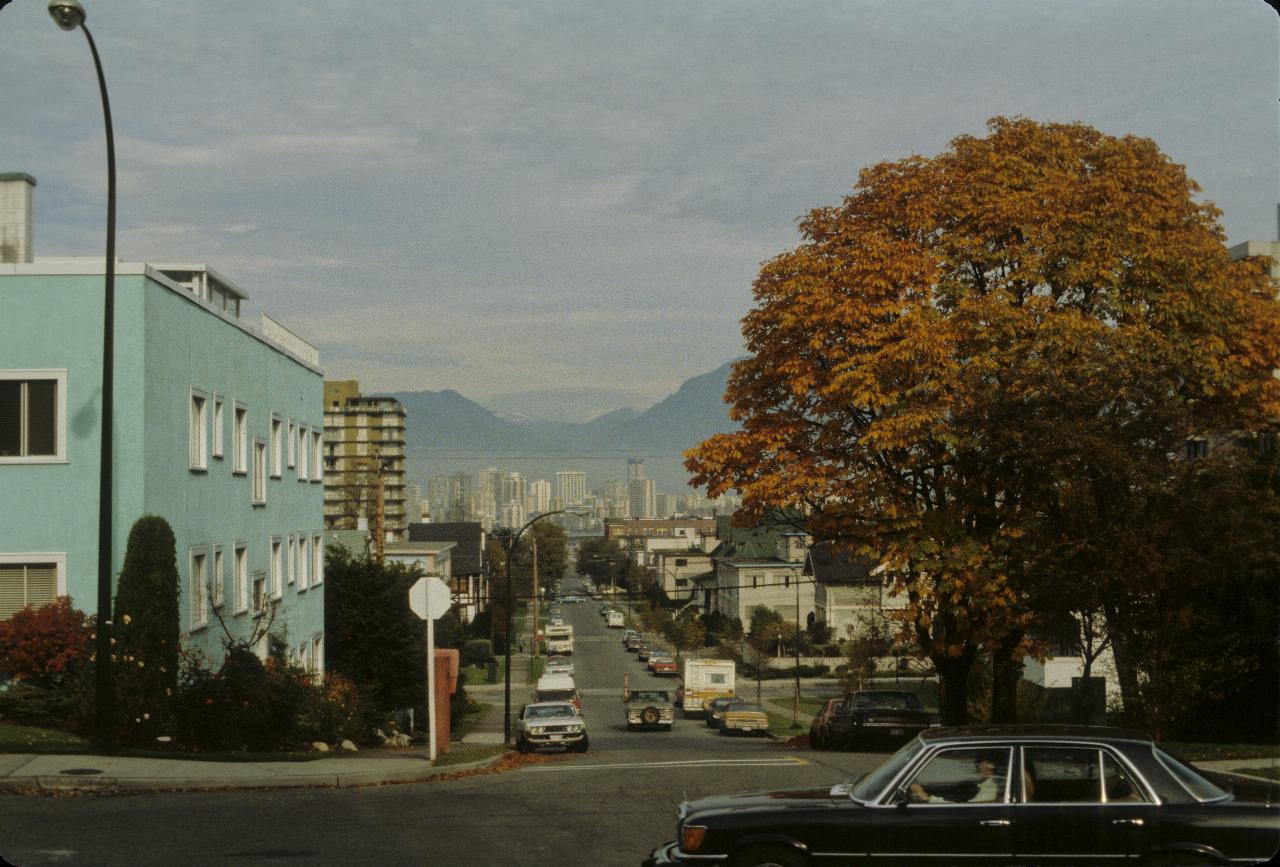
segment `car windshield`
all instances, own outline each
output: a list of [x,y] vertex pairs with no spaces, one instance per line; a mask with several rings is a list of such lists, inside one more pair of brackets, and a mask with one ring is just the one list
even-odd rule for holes
[[897,709],[907,709],[918,710],[923,709],[923,705],[915,695],[908,693],[863,693],[854,695],[854,706],[858,708]]
[[575,711],[573,705],[568,703],[563,704],[532,706],[526,708],[525,715],[525,719],[542,719],[567,716],[575,716]]
[[742,703],[735,703],[726,708],[726,712],[738,713],[749,712],[760,713],[762,714],[766,712],[758,705]]
[[631,693],[631,700],[634,701],[648,702],[653,701],[660,702],[664,702],[668,701],[668,694],[664,691],[635,691]]
[[537,697],[539,701],[568,701],[572,699],[574,695],[574,690],[570,689],[541,689],[537,691]]
[[917,756],[923,747],[919,740],[913,740],[904,746],[879,767],[861,779],[851,790],[852,797],[858,801],[868,802],[876,798],[896,775]]

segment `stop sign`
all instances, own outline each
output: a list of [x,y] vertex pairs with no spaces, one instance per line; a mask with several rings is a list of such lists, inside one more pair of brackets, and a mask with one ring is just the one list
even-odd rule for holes
[[438,577],[428,576],[419,579],[409,590],[409,604],[412,611],[422,620],[436,619],[446,613],[452,602],[448,585]]

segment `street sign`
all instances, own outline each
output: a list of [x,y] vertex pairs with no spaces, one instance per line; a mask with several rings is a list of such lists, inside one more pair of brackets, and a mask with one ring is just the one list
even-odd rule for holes
[[451,595],[448,585],[438,577],[428,576],[419,579],[409,590],[409,604],[411,609],[421,620],[434,620],[446,613],[452,602]]

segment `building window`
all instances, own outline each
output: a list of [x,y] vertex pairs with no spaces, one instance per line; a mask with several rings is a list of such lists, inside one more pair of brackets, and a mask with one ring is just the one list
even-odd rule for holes
[[310,539],[305,535],[299,536],[299,557],[298,588],[299,592],[306,590],[309,585],[310,555]]
[[297,433],[295,423],[291,418],[288,423],[287,436],[287,465],[290,469],[295,467],[297,450],[296,445],[296,439]]
[[298,437],[298,462],[297,473],[300,481],[306,481],[309,477],[309,432],[306,428],[300,427]]
[[66,370],[10,370],[0,372],[0,463],[32,463],[66,461]]
[[238,615],[248,610],[248,594],[249,590],[248,577],[247,546],[243,543],[237,543],[234,550],[234,558],[233,567],[234,577],[235,611]]
[[205,471],[208,466],[208,401],[206,395],[193,389],[190,395],[189,430],[189,466],[191,470]]
[[322,452],[322,433],[319,431],[313,431],[311,435],[311,480],[315,482],[323,482]]
[[24,559],[29,555],[7,555],[0,558],[0,621],[7,620],[26,606],[39,607],[55,602],[59,591],[60,575],[65,575],[65,558],[50,559],[37,555],[29,560]]
[[312,658],[313,672],[317,675],[322,677],[324,672],[323,635],[316,635],[312,641]]
[[224,452],[223,440],[224,436],[224,400],[220,397],[214,394],[213,401],[212,428],[212,447],[211,454],[213,458],[222,459]]
[[208,595],[207,553],[204,549],[192,551],[190,555],[191,623],[191,630],[201,629],[207,626],[208,612]]
[[219,608],[223,606],[225,599],[225,577],[224,554],[222,545],[214,545],[212,551],[212,570],[211,574],[212,586],[212,603],[214,608]]
[[287,583],[292,586],[295,582],[298,568],[298,548],[296,536],[288,535],[287,546]]
[[271,419],[271,477],[276,478],[281,478],[283,469],[283,421],[274,415]]
[[266,501],[267,453],[267,447],[265,442],[255,439],[253,445],[252,505],[264,505]]
[[1208,441],[1201,439],[1190,439],[1186,441],[1186,458],[1189,460],[1203,458],[1207,457],[1208,451]]
[[248,464],[248,450],[249,446],[247,416],[247,408],[237,403],[234,407],[233,430],[233,472],[239,474],[247,474]]
[[784,582],[783,584],[784,588],[789,588],[790,584],[790,575],[784,575]]
[[688,565],[688,561],[687,558],[675,558],[675,567],[683,567]]
[[272,537],[271,542],[271,586],[272,598],[281,599],[283,587],[284,559],[283,542],[280,537]]
[[675,587],[680,588],[687,587],[689,583],[688,579],[682,578],[676,578],[674,584],[675,582]]
[[314,534],[311,540],[311,554],[312,558],[311,573],[311,585],[316,586],[321,584],[323,580],[324,564],[324,552],[323,539],[320,534]]
[[752,579],[752,588],[758,588],[759,576],[754,576],[753,574]]
[[267,604],[267,573],[263,570],[258,570],[252,573],[252,588],[251,592],[252,612],[255,616],[263,614]]

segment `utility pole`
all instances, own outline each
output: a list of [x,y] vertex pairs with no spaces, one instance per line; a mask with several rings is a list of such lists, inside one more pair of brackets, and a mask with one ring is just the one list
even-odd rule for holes
[[531,660],[538,658],[538,608],[539,604],[537,558],[537,545],[535,536],[532,542],[532,573],[533,577],[532,584],[532,638],[530,656]]
[[800,581],[801,575],[797,574],[794,578],[795,583],[796,613],[796,628],[793,646],[795,663],[794,674],[793,718],[791,728],[795,730],[799,729],[800,677],[799,671],[800,663],[800,632],[801,618],[800,595]]
[[375,558],[379,563],[383,562],[385,551],[385,511],[383,465],[380,455],[378,455],[376,469],[377,473],[375,485],[376,495],[375,530],[374,548]]

